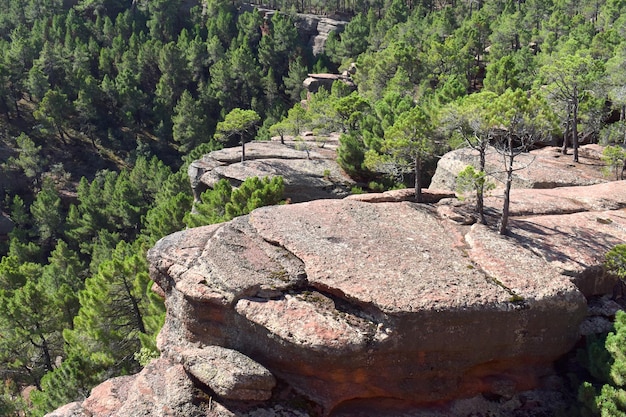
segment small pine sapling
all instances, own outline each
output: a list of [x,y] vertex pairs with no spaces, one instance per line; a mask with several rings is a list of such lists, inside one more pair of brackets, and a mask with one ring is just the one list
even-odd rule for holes
[[495,184],[487,180],[487,175],[484,171],[476,170],[473,166],[469,165],[459,173],[456,180],[457,188],[457,192],[462,195],[468,192],[475,192],[476,196],[476,211],[479,215],[482,224],[486,224],[486,221],[484,213],[484,193],[495,188]]

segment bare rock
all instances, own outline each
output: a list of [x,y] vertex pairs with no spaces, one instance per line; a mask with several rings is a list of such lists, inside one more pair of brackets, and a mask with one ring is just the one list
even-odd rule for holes
[[[608,180],[600,171],[604,165],[599,158],[598,145],[585,145],[580,148],[579,163],[573,163],[570,155],[561,155],[560,148],[548,147],[532,151],[528,153],[519,155],[515,160],[515,168],[513,184],[514,188],[544,189],[549,188],[598,184]],[[463,148],[445,154],[438,162],[436,171],[431,182],[430,188],[456,190],[456,177],[467,165],[479,166],[478,152],[470,148]],[[486,157],[486,171],[501,180],[505,179],[501,155],[493,149],[489,148]]]
[[[333,137],[329,138],[321,138],[313,137],[304,142],[295,142],[289,139],[283,144],[274,141],[266,142],[253,142],[246,145],[246,161],[241,162],[241,147],[228,148],[212,152],[201,159],[192,163],[188,169],[189,176],[196,199],[208,188],[212,188],[220,179],[227,179],[234,187],[238,186],[247,178],[256,176],[261,178],[279,176],[283,176],[285,187],[285,197],[296,203],[317,199],[342,198],[348,195],[355,183],[343,171],[336,162],[336,153],[337,139]],[[308,153],[301,149],[308,148]]]
[[613,321],[605,317],[597,316],[587,317],[580,325],[580,333],[582,336],[586,336],[594,334],[598,334],[607,333],[614,330]]
[[301,36],[311,48],[314,56],[318,55],[324,51],[324,47],[329,34],[332,32],[342,32],[348,22],[309,14],[298,14],[297,17],[296,26]]
[[[586,297],[612,293],[617,281],[615,277],[606,274],[601,266],[604,260],[604,254],[614,246],[626,240],[626,181],[614,181],[594,185],[575,187],[563,187],[552,189],[511,189],[510,220],[510,237],[558,270],[561,275],[569,277]],[[495,225],[499,219],[502,206],[502,197],[496,193],[485,198],[485,210],[490,224]],[[460,215],[467,212],[467,206],[443,200],[438,207],[441,215],[446,216],[448,210]]]
[[94,415],[100,417],[113,417],[126,400],[135,377],[131,376],[124,376],[110,379],[97,386],[92,389],[90,397],[85,400],[82,405],[83,412],[88,415]]
[[[510,235],[502,236],[483,224],[468,226],[446,220],[468,207],[448,197],[433,205],[400,201],[408,195],[406,190],[362,201],[355,197],[262,208],[226,223],[185,230],[163,238],[148,253],[151,277],[161,288],[167,308],[165,324],[156,342],[163,355],[134,376],[115,378],[95,388],[86,402],[55,411],[54,417],[199,416],[231,417],[328,416],[392,416],[425,417],[484,415],[524,417],[550,415],[563,400],[551,379],[553,362],[569,351],[583,335],[606,330],[620,305],[604,294],[611,294],[616,281],[602,270],[603,254],[614,245],[626,241],[626,194],[623,182],[547,190],[513,190]],[[501,201],[494,197],[486,199],[490,222]],[[586,297],[595,300],[588,309]]]
[[[513,220],[510,225],[519,243],[560,271],[561,274],[570,278],[585,296],[612,293],[617,282],[616,278],[605,273],[601,266],[604,260],[604,254],[614,246],[626,241],[626,213],[623,209],[603,212],[583,212],[566,215],[552,215],[529,217]],[[597,222],[598,218],[611,220],[607,223]]]
[[73,402],[63,406],[52,412],[45,415],[44,417],[88,417],[83,411],[81,404],[81,402]]
[[344,404],[332,413],[332,417],[452,417],[480,417],[484,416],[493,417],[542,417],[558,415],[569,405],[569,399],[559,392],[542,389],[538,389],[517,394],[510,398],[478,396],[456,400],[444,405],[435,404],[427,407],[415,408],[410,408],[401,403],[387,400],[362,402],[358,404]]
[[476,216],[463,210],[455,209],[449,205],[441,205],[437,207],[437,212],[440,217],[448,219],[453,222],[463,225],[470,225],[476,223]]
[[[559,215],[583,212],[597,212],[595,221],[599,224],[610,224],[611,218],[603,218],[601,212],[618,210],[626,208],[626,181],[611,181],[588,186],[564,187],[549,189],[511,189],[511,197],[510,210],[511,216]],[[485,205],[498,209],[502,207],[502,197],[500,192],[494,192],[485,198]]]
[[[162,357],[151,362],[137,375],[114,378],[106,381],[93,389],[89,398],[82,402],[77,402],[66,405],[45,416],[48,417],[135,417],[139,416],[162,417],[309,417],[309,413],[285,405],[249,403],[220,403],[218,399],[212,397],[216,394],[211,391],[206,392],[195,386],[194,381],[188,374],[182,364],[174,362],[170,359]],[[211,350],[198,349],[197,352],[186,351],[189,355],[186,359],[196,368]],[[248,366],[243,362],[237,362],[241,365]]]
[[[579,325],[587,311],[583,295],[559,270],[510,238],[500,237],[486,227],[475,225],[467,236],[441,219],[427,206],[403,202],[371,204],[348,200],[328,200],[260,209],[223,225],[180,232],[161,241],[149,252],[152,274],[160,282],[167,282],[167,320],[157,343],[165,356],[174,357],[180,349],[215,345],[237,350],[269,370],[276,377],[321,406],[326,413],[355,398],[388,399],[414,405],[458,399],[484,393],[507,395],[535,387],[553,360],[569,350],[579,337]],[[194,261],[189,254],[199,254]]]
[[345,84],[348,88],[352,90],[356,89],[356,86],[349,74],[337,74],[322,73],[318,74],[308,74],[307,78],[303,81],[303,85],[308,93],[317,93],[321,87],[330,92],[333,82],[340,81]]
[[269,399],[276,384],[276,381],[269,371],[246,356],[236,351],[217,346],[208,346],[201,349],[189,349],[181,352],[185,369],[202,383],[206,385],[221,398],[232,400],[251,401],[264,401]]
[[119,377],[108,380],[95,387],[88,398],[81,403],[73,403],[63,407],[47,415],[47,417],[115,417],[147,416],[160,417],[195,417],[206,416],[208,408],[206,403],[197,401],[197,392],[182,365],[174,363],[166,359],[162,358],[153,361],[149,364],[137,375]]
[[[411,188],[403,189],[386,191],[382,193],[368,193],[351,195],[346,197],[347,199],[351,200],[374,203],[410,201],[415,201],[415,190]],[[422,198],[424,203],[435,203],[443,199],[456,197],[454,193],[446,190],[424,189],[422,192]]]

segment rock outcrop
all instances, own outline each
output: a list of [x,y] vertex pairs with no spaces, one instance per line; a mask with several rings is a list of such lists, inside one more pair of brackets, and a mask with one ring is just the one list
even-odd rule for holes
[[350,194],[350,190],[356,184],[343,171],[336,162],[337,137],[318,138],[309,136],[300,141],[287,139],[283,145],[279,141],[253,142],[246,145],[246,161],[241,162],[241,147],[227,148],[209,153],[199,160],[193,162],[188,169],[191,184],[196,200],[206,188],[211,188],[221,179],[228,179],[233,186],[238,186],[247,178],[255,176],[262,177],[282,176],[285,184],[285,197],[294,202],[300,202],[318,199],[342,198]]
[[[570,155],[561,155],[560,148],[550,147],[539,149],[515,157],[515,168],[513,184],[513,188],[542,189],[570,186],[581,186],[601,183],[609,180],[602,174],[601,169],[604,165],[600,159],[603,147],[597,145],[586,145],[579,148],[579,163],[573,163]],[[468,165],[478,166],[478,152],[470,148],[463,148],[445,154],[438,162],[436,171],[431,183],[430,188],[455,190],[457,175]],[[486,172],[501,180],[505,178],[502,157],[491,147],[486,154]]]
[[[352,199],[319,201],[258,209],[231,222],[182,231],[161,239],[149,253],[152,277],[166,295],[167,318],[157,342],[163,355],[136,376],[117,378],[98,387],[83,404],[68,405],[69,413],[51,416],[131,416],[130,407],[148,415],[187,416],[191,415],[236,416],[428,416],[465,415],[494,408],[490,415],[539,415],[545,411],[532,388],[554,385],[551,365],[579,340],[587,310],[586,296],[608,292],[615,281],[599,268],[604,251],[626,239],[626,193],[623,181],[593,186],[545,190],[534,197],[520,189],[513,194],[513,216],[510,236],[502,237],[484,225],[464,226],[440,216],[436,207],[403,201],[403,191],[369,201],[398,201],[373,203]],[[436,206],[458,209],[447,197]],[[558,209],[557,199],[579,207]],[[609,300],[596,310],[616,310]],[[487,200],[488,210],[493,210],[498,200]]]
[[[334,32],[341,33],[349,22],[331,17],[326,17],[312,14],[298,13],[293,15],[294,23],[302,43],[308,46],[311,50],[314,56],[316,56],[324,52],[325,44],[330,34]],[[256,5],[250,4],[244,4],[239,7],[240,12],[251,12],[256,9],[263,15],[265,19],[270,19],[273,14],[281,12],[272,9],[260,8]]]
[[329,91],[331,91],[333,83],[337,81],[343,82],[347,88],[353,90],[357,88],[350,76],[342,74],[333,74],[323,73],[321,74],[308,74],[307,78],[303,82],[303,87],[307,90],[307,94],[317,93],[321,87]]
[[341,33],[349,22],[310,14],[297,14],[296,26],[301,37],[311,49],[315,57],[324,51],[325,44],[330,33],[335,32]]
[[[520,165],[534,160],[527,171],[516,171],[516,186],[511,192],[510,233],[506,238],[476,221],[471,200],[456,200],[451,183],[435,179],[424,195],[427,204],[413,204],[413,190],[396,190],[379,194],[345,196],[352,183],[334,163],[336,141],[330,140],[320,148],[314,138],[307,138],[308,158],[302,142],[266,142],[247,145],[249,160],[241,163],[238,147],[215,152],[192,164],[189,173],[197,194],[223,177],[237,185],[249,176],[283,175],[288,196],[295,202],[321,197],[326,200],[262,208],[226,223],[185,230],[163,238],[149,252],[151,276],[166,299],[167,319],[157,341],[162,355],[136,375],[115,378],[95,387],[89,399],[60,408],[49,417],[203,416],[246,417],[388,416],[431,417],[483,415],[532,417],[552,414],[568,402],[553,371],[553,363],[569,351],[583,335],[610,329],[612,317],[621,306],[612,297],[617,281],[601,268],[605,251],[626,240],[626,181],[608,182],[599,172],[599,149],[589,145],[581,151],[581,164],[571,166],[550,147],[518,158]],[[450,175],[475,158],[470,151],[456,151],[441,161],[436,176]],[[484,199],[488,223],[494,226],[503,202],[498,191]]]

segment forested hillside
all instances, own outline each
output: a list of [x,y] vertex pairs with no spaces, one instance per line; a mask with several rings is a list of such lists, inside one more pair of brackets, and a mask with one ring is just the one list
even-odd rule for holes
[[[372,190],[414,181],[418,194],[436,155],[467,142],[479,145],[496,132],[515,132],[518,138],[541,126],[541,141],[557,141],[575,147],[583,140],[622,144],[626,139],[626,2],[620,0],[568,1],[511,0],[401,1],[271,1],[255,6],[281,10],[270,14],[241,10],[239,1],[125,0],[0,0],[0,116],[1,206],[16,226],[1,246],[0,279],[0,415],[13,416],[24,412],[38,416],[61,404],[85,397],[93,385],[109,377],[135,372],[156,353],[154,341],[165,312],[160,298],[150,290],[145,252],[158,238],[191,225],[224,220],[280,199],[281,181],[252,181],[236,193],[224,183],[203,197],[200,217],[189,215],[192,201],[185,165],[208,151],[250,139],[312,131],[318,134],[341,131],[340,164]],[[299,36],[295,23],[300,12],[337,16],[350,22],[343,33],[330,35],[324,54],[315,56]],[[356,92],[341,83],[313,95],[303,107],[303,82],[308,72],[340,72],[356,61]],[[27,403],[19,393],[28,386],[35,387]]]

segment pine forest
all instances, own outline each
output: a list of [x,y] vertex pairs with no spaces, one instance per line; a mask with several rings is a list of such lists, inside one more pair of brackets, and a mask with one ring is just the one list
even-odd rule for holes
[[[192,214],[193,198],[187,174],[189,164],[210,151],[272,136],[341,133],[338,162],[366,191],[415,186],[417,197],[434,169],[437,156],[476,140],[489,128],[533,130],[543,142],[558,143],[576,163],[579,143],[612,145],[617,177],[626,155],[626,3],[619,0],[275,0],[245,3],[235,0],[0,0],[0,208],[14,226],[0,246],[0,416],[41,416],[66,403],[87,397],[92,386],[115,376],[134,373],[158,354],[155,341],[166,312],[161,298],[151,290],[146,252],[158,239],[185,228],[229,220],[264,205],[281,202],[283,181],[251,179],[235,190],[225,180],[203,195]],[[622,319],[613,338],[595,341],[586,360],[591,382],[581,383],[579,414],[610,415],[626,415],[625,385],[592,364],[611,355],[603,346],[626,350],[626,342],[617,340],[626,327]],[[330,33],[323,52],[315,54],[300,34],[296,24],[301,14],[315,14],[347,22],[343,31]],[[340,74],[353,66],[353,89],[340,81],[307,97],[302,81],[311,73]],[[625,267],[618,262],[615,270],[623,274]],[[626,254],[615,251],[623,263]],[[481,172],[467,174],[480,179]]]

